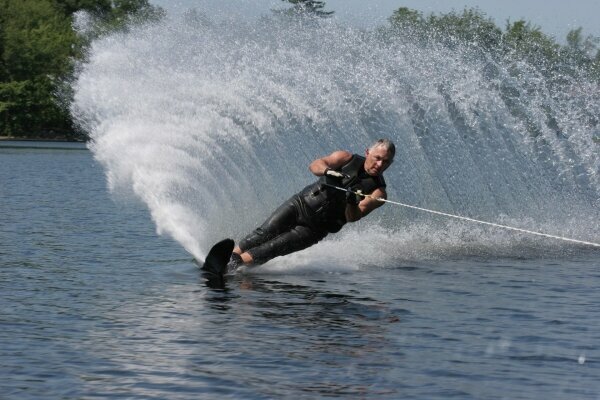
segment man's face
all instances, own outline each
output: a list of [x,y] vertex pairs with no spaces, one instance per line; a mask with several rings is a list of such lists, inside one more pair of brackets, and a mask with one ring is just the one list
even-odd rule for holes
[[366,152],[366,158],[364,166],[365,170],[369,175],[374,176],[378,176],[382,174],[391,164],[393,162],[393,158],[388,150],[383,147],[379,146],[371,150],[367,149]]

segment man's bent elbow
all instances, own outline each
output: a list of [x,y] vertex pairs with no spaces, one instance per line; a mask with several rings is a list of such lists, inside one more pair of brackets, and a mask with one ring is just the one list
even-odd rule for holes
[[347,222],[355,222],[361,219],[363,216],[362,210],[360,210],[357,206],[355,210],[351,208],[353,207],[349,206],[346,210],[345,216]]
[[348,221],[346,222],[355,222],[359,221],[362,217],[361,215],[356,215],[358,216],[350,215],[352,216],[347,216],[346,220]]

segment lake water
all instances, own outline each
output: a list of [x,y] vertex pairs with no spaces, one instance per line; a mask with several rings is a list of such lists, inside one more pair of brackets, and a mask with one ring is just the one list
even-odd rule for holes
[[350,269],[331,268],[325,265],[309,269],[258,270],[230,278],[225,291],[207,288],[190,255],[171,239],[157,235],[148,211],[141,204],[110,197],[102,168],[82,145],[6,147],[17,143],[3,142],[0,152],[0,388],[2,399],[77,398],[185,399],[212,398],[266,399],[270,398],[493,399],[600,399],[600,252],[583,247],[568,247],[568,251],[515,257],[481,256],[454,256],[435,260],[399,259],[382,264],[365,262]]

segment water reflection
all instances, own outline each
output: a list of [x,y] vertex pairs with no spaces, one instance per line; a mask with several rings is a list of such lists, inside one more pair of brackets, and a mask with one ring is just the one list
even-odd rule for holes
[[326,282],[300,278],[304,283],[293,283],[254,275],[245,275],[229,278],[229,289],[218,291],[207,291],[205,299],[207,306],[218,313],[227,310],[229,319],[223,329],[236,329],[235,341],[228,343],[228,351],[240,352],[229,372],[249,385],[259,384],[267,374],[278,383],[275,395],[284,395],[291,392],[305,392],[312,395],[342,397],[352,394],[362,397],[377,393],[392,393],[395,389],[387,387],[380,371],[393,367],[388,349],[394,348],[389,326],[400,320],[387,303],[365,296],[333,292]]

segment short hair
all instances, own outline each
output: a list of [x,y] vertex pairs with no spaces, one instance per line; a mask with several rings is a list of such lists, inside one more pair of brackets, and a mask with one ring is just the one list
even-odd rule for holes
[[383,148],[389,152],[392,158],[395,156],[395,145],[391,140],[387,139],[378,139],[377,141],[373,143],[369,149],[369,150],[373,150],[378,147],[382,147]]

